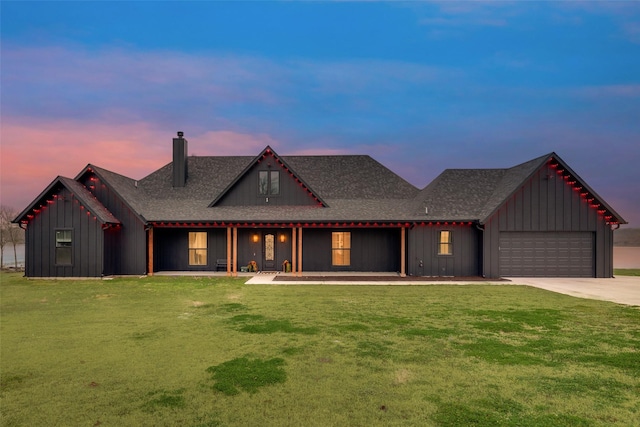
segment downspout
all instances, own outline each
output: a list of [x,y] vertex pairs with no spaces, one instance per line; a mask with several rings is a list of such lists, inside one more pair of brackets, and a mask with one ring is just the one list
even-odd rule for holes
[[[21,277],[27,277],[26,274],[27,269],[26,266],[27,255],[26,252],[26,236],[25,238],[25,264],[24,268],[25,274]],[[19,228],[23,229],[25,232],[25,237],[26,235],[26,227],[23,227],[23,223],[21,222],[18,223]]]
[[484,255],[485,257],[484,248],[484,234],[485,228],[478,223],[474,224],[478,230],[482,232],[480,236],[481,236],[481,241],[479,247],[479,248],[481,256],[480,262],[481,260],[481,275],[484,279],[485,278],[484,263]]

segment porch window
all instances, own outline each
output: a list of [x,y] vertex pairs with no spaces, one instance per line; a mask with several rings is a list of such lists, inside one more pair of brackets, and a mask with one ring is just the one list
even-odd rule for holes
[[438,251],[438,255],[452,255],[453,253],[452,232],[448,230],[439,230]]
[[72,265],[72,230],[55,230],[55,264],[60,265]]
[[350,266],[351,242],[351,232],[332,232],[332,266]]
[[207,265],[207,232],[189,232],[189,265],[198,266]]
[[260,171],[259,174],[258,190],[260,195],[279,195],[279,171]]

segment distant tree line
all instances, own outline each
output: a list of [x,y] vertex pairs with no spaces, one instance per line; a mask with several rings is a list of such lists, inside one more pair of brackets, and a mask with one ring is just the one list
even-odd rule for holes
[[640,228],[620,228],[614,232],[614,246],[625,246],[640,247]]
[[24,230],[17,225],[10,222],[20,213],[8,206],[0,205],[0,267],[4,268],[5,265],[4,260],[4,250],[6,245],[13,245],[14,261],[14,267],[18,269],[17,253],[16,246],[24,242]]

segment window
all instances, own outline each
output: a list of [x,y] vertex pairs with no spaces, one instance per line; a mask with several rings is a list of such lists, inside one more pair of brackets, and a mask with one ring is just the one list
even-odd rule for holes
[[58,265],[72,265],[72,230],[55,230],[55,263]]
[[332,265],[337,266],[350,266],[351,240],[351,232],[332,232]]
[[258,191],[260,195],[279,195],[279,171],[259,171]]
[[452,239],[452,232],[448,230],[443,230],[439,232],[438,249],[438,255],[452,255],[453,253],[452,248],[453,250]]
[[189,265],[196,266],[207,265],[207,232],[189,232]]

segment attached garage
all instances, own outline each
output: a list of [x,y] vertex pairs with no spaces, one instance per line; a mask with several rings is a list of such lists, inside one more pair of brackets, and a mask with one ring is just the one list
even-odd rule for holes
[[500,232],[499,249],[500,277],[594,277],[595,272],[594,233],[590,232],[519,232]]

